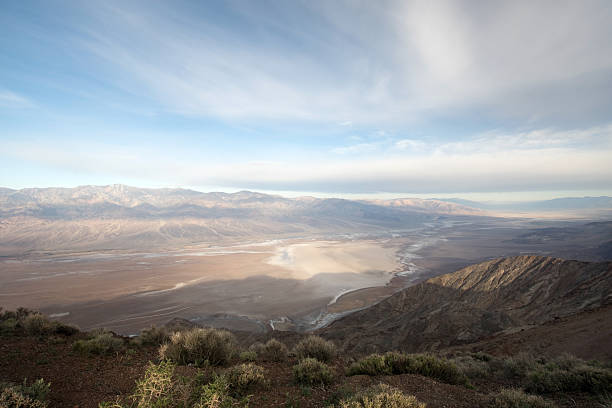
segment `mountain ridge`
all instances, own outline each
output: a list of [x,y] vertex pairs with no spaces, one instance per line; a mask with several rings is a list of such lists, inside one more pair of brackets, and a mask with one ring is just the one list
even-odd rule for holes
[[612,304],[612,262],[583,262],[531,255],[500,258],[467,267],[452,273],[432,278],[403,290],[369,308],[354,313],[337,320],[321,331],[324,336],[339,342],[347,350],[365,352],[398,349],[409,351],[429,350],[472,342],[487,336],[523,326],[539,325],[552,320]]

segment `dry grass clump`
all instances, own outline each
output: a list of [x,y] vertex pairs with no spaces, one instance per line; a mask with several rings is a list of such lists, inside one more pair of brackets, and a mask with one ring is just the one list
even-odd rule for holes
[[160,349],[160,354],[161,358],[171,360],[181,365],[192,364],[198,365],[207,364],[214,366],[227,364],[235,354],[237,348],[235,338],[233,334],[225,330],[196,328],[188,331],[177,332],[172,335],[169,343],[162,345]]
[[323,385],[330,384],[333,380],[333,373],[330,367],[324,363],[314,358],[308,358],[301,359],[293,368],[294,379],[296,383],[304,385]]
[[118,399],[112,402],[103,402],[98,406],[101,408],[231,408],[248,407],[248,398],[239,396],[240,392],[249,388],[264,376],[256,369],[236,369],[236,375],[216,375],[212,377],[201,373],[193,377],[176,377],[174,363],[167,360],[156,364],[150,363],[142,379],[137,381],[136,388],[133,394],[125,400]]
[[19,385],[6,383],[0,383],[0,407],[5,408],[44,408],[48,407],[47,396],[50,390],[50,384],[45,383],[43,379],[40,379],[28,385],[26,381]]
[[323,362],[330,362],[336,357],[337,351],[336,346],[330,341],[325,340],[318,336],[310,336],[300,341],[295,347],[294,352],[299,359],[309,358],[313,358]]
[[492,395],[490,405],[491,408],[553,408],[556,406],[552,403],[547,401],[540,396],[530,395],[518,389],[502,389],[497,393]]
[[98,334],[94,333],[92,337],[86,340],[78,340],[73,345],[73,351],[85,354],[97,354],[97,355],[113,353],[121,350],[124,344],[123,339],[114,336],[113,333],[107,332],[102,332]]
[[173,390],[174,386],[172,377],[174,372],[174,364],[168,361],[163,361],[158,364],[149,363],[144,376],[141,380],[137,381],[135,392],[132,397],[136,404],[136,408],[163,407],[167,407],[171,406],[174,400]]
[[137,343],[141,345],[149,345],[158,346],[167,343],[170,339],[171,335],[166,328],[162,327],[151,326],[149,329],[145,329],[141,331],[137,339]]
[[350,398],[340,401],[339,408],[426,408],[425,404],[417,400],[417,398],[411,395],[406,395],[396,389],[385,384],[380,384],[371,388]]
[[467,384],[467,378],[453,362],[447,359],[430,354],[407,354],[396,352],[388,352],[383,355],[375,354],[366,357],[352,364],[348,370],[347,375],[357,375],[361,374],[374,376],[379,375],[416,374],[433,378],[451,384]]
[[225,377],[233,394],[240,396],[241,395],[245,395],[246,392],[256,387],[261,386],[266,384],[266,382],[263,368],[252,363],[245,364],[241,364],[230,368],[224,373]]

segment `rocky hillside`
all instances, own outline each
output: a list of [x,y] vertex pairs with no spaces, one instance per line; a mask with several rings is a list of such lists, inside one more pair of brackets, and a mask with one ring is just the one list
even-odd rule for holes
[[509,331],[531,325],[537,325],[556,319],[612,304],[612,262],[590,263],[535,256],[518,256],[507,258],[502,258],[467,267],[456,272],[433,278],[404,290],[370,308],[348,315],[322,330],[323,335],[338,342],[347,350],[365,352],[396,349],[412,351],[434,349],[458,344],[469,343],[501,331]]

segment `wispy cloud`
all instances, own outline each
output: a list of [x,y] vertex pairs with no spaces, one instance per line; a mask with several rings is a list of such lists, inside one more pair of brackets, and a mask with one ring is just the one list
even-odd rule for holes
[[35,106],[31,100],[26,97],[10,91],[0,89],[0,108],[31,108]]
[[[521,115],[523,119],[560,120],[575,116],[588,121],[589,112],[575,108],[570,91],[584,86],[585,76],[591,77],[590,99],[599,104],[612,99],[608,91],[612,76],[597,74],[612,71],[612,44],[604,39],[612,38],[612,7],[606,1],[552,3],[519,1],[484,5],[470,2],[390,2],[384,5],[316,2],[274,3],[274,16],[255,6],[243,3],[237,8],[228,3],[219,23],[212,19],[202,21],[188,14],[179,14],[164,4],[112,2],[88,8],[89,20],[76,41],[84,52],[96,57],[113,75],[115,85],[140,93],[145,93],[172,111],[185,114],[237,118],[286,118],[302,120],[331,121],[338,117],[353,118],[340,124],[416,121],[433,114],[449,113],[452,109],[481,109],[497,115]],[[544,97],[533,98],[529,92],[535,85]]]
[[[575,132],[544,130],[498,136],[498,141],[483,147],[483,141],[477,136],[468,141],[424,146],[417,154],[398,149],[392,143],[385,154],[370,154],[370,150],[379,146],[366,144],[351,146],[337,152],[346,156],[341,158],[325,156],[325,152],[311,157],[288,157],[275,160],[254,160],[246,162],[233,160],[211,160],[203,164],[201,160],[173,157],[158,151],[144,149],[140,146],[121,149],[101,145],[93,146],[61,146],[37,143],[13,142],[0,144],[5,155],[41,165],[86,173],[114,174],[118,177],[140,178],[182,185],[211,185],[239,188],[278,190],[338,192],[442,193],[550,190],[612,189],[612,167],[608,164],[612,153],[612,125]],[[571,145],[576,138],[591,142],[578,149]],[[550,146],[544,144],[546,139],[564,141]],[[545,135],[540,143],[533,144],[541,135]]]

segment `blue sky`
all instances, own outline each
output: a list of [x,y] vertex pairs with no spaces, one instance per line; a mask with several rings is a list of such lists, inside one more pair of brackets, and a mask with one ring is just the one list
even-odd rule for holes
[[150,187],[175,186],[230,191],[245,189],[300,194],[359,196],[457,196],[475,198],[525,199],[577,195],[612,195],[612,5],[607,1],[515,1],[511,2],[415,1],[104,1],[5,1],[0,9],[0,185],[13,188],[119,183]]

